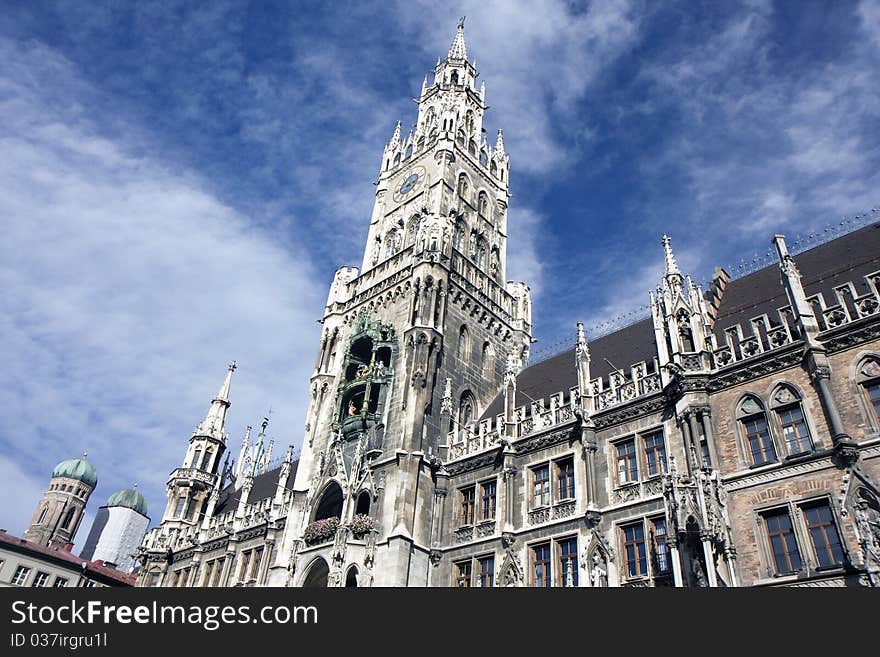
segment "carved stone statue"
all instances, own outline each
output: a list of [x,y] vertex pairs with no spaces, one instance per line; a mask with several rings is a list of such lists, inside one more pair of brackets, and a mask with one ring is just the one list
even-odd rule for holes
[[694,556],[691,559],[691,569],[695,582],[698,587],[708,587],[708,583],[701,563],[698,557]]
[[348,416],[351,417],[356,415],[357,413],[357,407],[353,401],[352,400],[349,404],[348,409]]
[[593,587],[607,587],[607,573],[606,564],[601,554],[597,551],[592,554],[592,561],[593,565],[590,572],[591,583]]

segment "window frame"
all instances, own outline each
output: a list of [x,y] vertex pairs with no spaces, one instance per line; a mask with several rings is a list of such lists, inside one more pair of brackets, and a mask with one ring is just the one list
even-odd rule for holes
[[[492,478],[481,481],[477,485],[479,488],[479,501],[480,513],[478,522],[484,522],[495,521],[497,517],[497,478]],[[487,516],[486,501],[491,499],[490,508]],[[486,491],[489,486],[492,490],[490,498],[486,496]]]
[[[640,471],[636,435],[631,434],[612,443],[616,465],[615,470],[615,475],[617,487],[621,487],[640,483]],[[631,466],[626,468],[627,478],[623,480],[621,464],[625,457],[631,457],[634,468]],[[627,445],[632,445],[632,452],[621,456],[621,448]]]
[[21,587],[25,586],[30,576],[32,569],[31,567],[19,564],[14,572],[13,576],[10,580],[10,584]]
[[[576,499],[577,486],[576,483],[576,475],[573,455],[569,455],[562,458],[555,459],[553,462],[556,481],[556,492],[558,496],[555,502],[559,503]],[[569,466],[571,470],[566,470],[564,478],[563,475],[563,466]],[[568,493],[563,496],[563,492]]]
[[[495,588],[495,554],[491,553],[474,557],[474,562],[475,560],[479,568],[475,571],[476,575],[476,581],[479,582],[479,588]],[[490,562],[490,567],[488,571],[483,569],[484,562]],[[488,577],[488,585],[485,584]]]
[[37,570],[35,574],[30,586],[42,588],[47,586],[50,577],[50,573],[45,571],[41,571]]
[[473,577],[472,558],[453,562],[454,572],[453,571],[455,586],[458,588],[473,588]]
[[[880,374],[871,373],[868,369],[873,363],[880,367],[880,355],[871,353],[861,356],[858,360],[855,375],[855,382],[858,389],[859,397],[866,413],[869,425],[876,431],[880,431],[880,384]],[[875,400],[871,393],[871,388],[876,388],[878,394]]]
[[[536,509],[550,507],[552,502],[552,488],[550,474],[550,460],[529,466],[530,478],[530,509]],[[546,478],[538,479],[537,474],[538,471],[546,471],[547,475]],[[541,486],[541,492],[539,492],[538,485],[540,482]]]
[[[773,427],[767,412],[767,406],[757,395],[751,393],[741,396],[735,407],[735,419],[742,445],[744,461],[749,467],[760,467],[780,463],[780,451],[775,439]],[[773,452],[773,459],[765,459],[759,462],[755,458],[755,452],[752,447],[751,436],[761,437],[760,433],[752,433],[746,423],[750,422],[756,422],[762,420],[766,434],[767,444],[761,443],[762,448],[759,452],[762,456],[766,456],[768,445]],[[744,405],[751,400],[756,404],[759,410],[755,411],[745,410]]]
[[[846,545],[841,534],[839,519],[829,499],[825,497],[820,497],[798,502],[797,506],[802,520],[806,539],[810,547],[809,555],[813,561],[812,566],[818,571],[832,570],[845,567],[848,560]],[[816,527],[822,527],[826,542],[826,550],[832,552],[831,544],[827,542],[828,537],[827,527],[831,526],[840,554],[840,561],[822,565],[812,531]],[[827,521],[820,525],[811,525],[808,518],[807,512],[820,508],[827,509],[828,515]]]
[[[792,576],[803,571],[806,565],[797,532],[796,522],[793,518],[791,504],[784,504],[765,508],[758,511],[761,525],[761,533],[766,555],[766,563],[770,576],[774,578]],[[789,524],[789,532],[793,540],[799,563],[799,567],[793,570],[781,571],[779,567],[773,542],[773,536],[777,535],[784,536],[785,532],[777,532],[771,533],[768,517],[778,517],[785,516]],[[787,542],[783,541],[786,550],[785,556],[791,566],[791,554]]]
[[458,512],[458,527],[464,527],[475,525],[476,509],[476,484],[469,484],[469,485],[458,488],[459,501]]
[[[619,524],[619,534],[621,542],[621,550],[624,579],[628,581],[636,581],[648,579],[650,575],[650,561],[648,557],[648,546],[643,517],[638,519],[625,521]],[[641,530],[641,541],[628,539],[626,531],[631,528],[637,528]],[[630,557],[628,549],[630,545],[634,546],[634,554],[637,573],[630,573]],[[639,552],[635,547],[641,545],[642,556],[638,556]]]
[[[665,433],[662,426],[655,429],[640,433],[641,443],[642,448],[645,458],[645,473],[648,479],[664,475],[668,470],[668,454]],[[655,437],[659,435],[660,441],[659,446],[655,444],[649,448],[647,440]],[[651,473],[652,455],[655,456],[654,461],[656,471]],[[655,458],[658,451],[662,458]]]
[[[551,588],[553,585],[552,566],[553,562],[553,547],[551,538],[543,541],[537,542],[529,545],[530,583],[533,588]],[[540,580],[538,579],[537,568],[538,564],[544,566],[545,570]],[[546,557],[539,560],[537,553],[539,549],[544,550],[546,547]],[[538,585],[539,580],[544,584]]]

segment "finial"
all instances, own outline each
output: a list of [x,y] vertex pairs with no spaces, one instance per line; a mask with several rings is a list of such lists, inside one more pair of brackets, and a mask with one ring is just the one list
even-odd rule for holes
[[664,248],[664,256],[665,260],[664,265],[664,277],[675,276],[681,277],[682,276],[671,247],[671,240],[668,235],[664,234],[662,238],[662,244]]
[[229,363],[228,367],[228,371],[233,372],[237,369],[237,364],[235,360],[234,360]]
[[495,149],[496,152],[503,153],[505,149],[504,145],[503,134],[503,130],[499,127],[497,134]]
[[466,17],[467,16],[461,16],[458,23],[457,29],[462,30],[464,29],[464,25]]
[[[261,426],[261,434],[264,434],[269,422],[269,418],[268,417],[264,417]],[[271,410],[268,412],[271,413]]]
[[137,489],[139,484],[136,481],[133,485],[133,490],[135,490]]
[[88,455],[88,452],[84,452],[82,456],[83,460],[84,458],[85,460]]
[[462,17],[459,21],[457,28],[456,34],[449,49],[447,58],[450,59],[463,60],[467,60],[467,54],[463,31],[465,17]]

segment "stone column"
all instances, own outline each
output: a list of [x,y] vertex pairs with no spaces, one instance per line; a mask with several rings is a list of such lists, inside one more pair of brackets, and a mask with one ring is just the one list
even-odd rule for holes
[[708,446],[711,463],[711,468],[718,469],[720,465],[717,455],[716,448],[714,441],[714,435],[712,427],[711,406],[703,406],[698,409],[706,441]]
[[699,470],[702,466],[702,456],[700,446],[698,422],[697,414],[695,409],[689,407],[687,416],[688,426],[690,431],[691,443],[691,453],[692,457],[695,461],[694,466],[694,470]]
[[715,562],[712,550],[711,539],[709,533],[704,530],[701,534],[701,539],[706,565],[706,574],[709,587],[713,588],[718,587],[715,566]]
[[669,546],[672,564],[674,583],[675,587],[683,587],[682,567],[681,566],[680,553],[678,547],[678,538],[673,534],[669,534],[667,538],[667,545]]

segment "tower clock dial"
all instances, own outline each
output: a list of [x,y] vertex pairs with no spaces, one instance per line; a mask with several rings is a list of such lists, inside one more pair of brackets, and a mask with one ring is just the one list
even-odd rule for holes
[[395,186],[393,197],[396,202],[404,200],[408,195],[419,187],[424,179],[425,175],[425,169],[419,166],[411,169],[404,174]]

